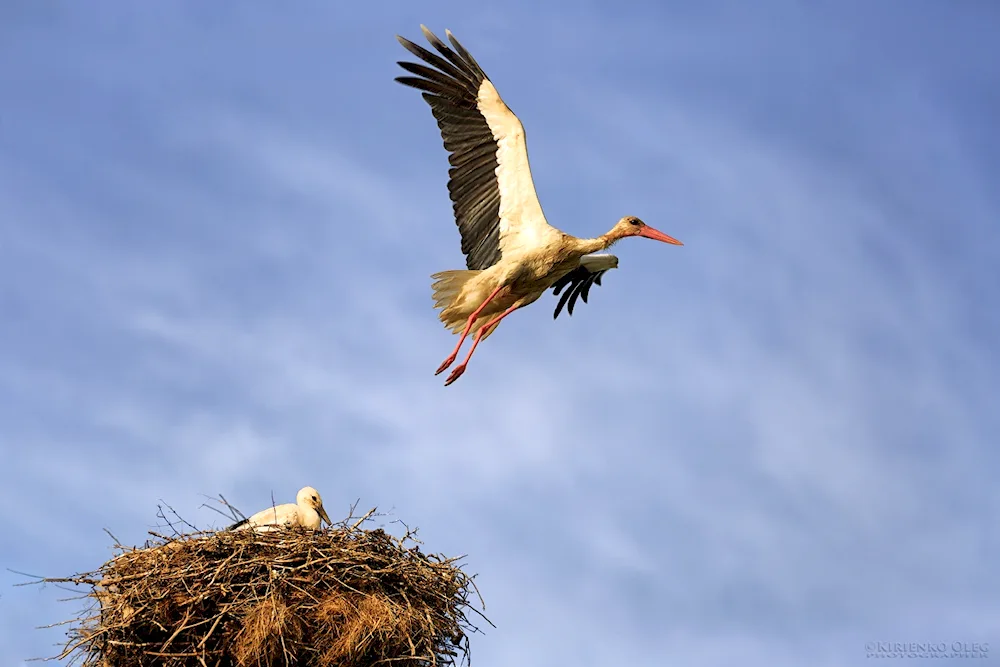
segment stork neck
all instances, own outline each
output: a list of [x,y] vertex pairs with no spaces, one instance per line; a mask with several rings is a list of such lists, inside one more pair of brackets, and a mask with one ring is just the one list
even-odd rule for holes
[[608,235],[604,235],[594,238],[577,240],[577,251],[585,255],[601,251],[606,249],[614,242]]

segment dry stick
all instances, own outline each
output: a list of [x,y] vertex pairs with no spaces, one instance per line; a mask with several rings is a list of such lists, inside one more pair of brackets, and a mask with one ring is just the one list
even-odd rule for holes
[[204,647],[206,643],[213,633],[221,621],[224,617],[228,611],[221,611],[215,618],[215,620],[208,632],[200,641],[197,646],[199,649]]
[[[362,517],[353,524],[350,528],[351,531],[353,531],[376,512],[377,507],[370,510]],[[352,511],[353,513],[353,506]]]
[[165,652],[166,650],[176,637],[187,627],[186,625],[192,613],[190,608],[186,613],[184,618],[180,625],[161,647],[160,651]]

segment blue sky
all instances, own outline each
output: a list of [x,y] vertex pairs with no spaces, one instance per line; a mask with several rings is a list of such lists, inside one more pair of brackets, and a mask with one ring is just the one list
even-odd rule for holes
[[[0,499],[10,510],[0,555],[0,663],[55,653],[62,631],[30,629],[67,618],[77,609],[57,588],[16,588],[12,569],[56,577],[95,568],[111,555],[106,528],[130,545],[143,542],[162,498],[200,526],[219,524],[203,498],[221,493],[248,512],[314,484],[336,518],[357,499],[418,527],[429,550],[467,556],[497,628],[472,639],[475,665],[843,665],[864,663],[867,641],[990,642],[1000,652],[998,492],[1000,260],[999,6],[986,2],[772,2],[540,3],[300,3],[283,11],[263,3],[4,3],[0,8],[0,283],[0,441],[9,460],[0,473]],[[465,376],[448,389],[432,373],[454,344],[430,307],[430,273],[464,266],[446,189],[446,157],[429,110],[416,92],[392,82],[404,53],[393,35],[419,40],[419,24],[455,31],[526,126],[537,190],[551,224],[580,236],[602,234],[622,215],[636,215],[685,243],[683,249],[630,239],[615,247],[622,263],[571,317],[552,322],[553,296],[512,316],[479,348]]]

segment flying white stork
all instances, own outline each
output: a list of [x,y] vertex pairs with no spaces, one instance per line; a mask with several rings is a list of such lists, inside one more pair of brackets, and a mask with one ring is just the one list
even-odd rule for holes
[[252,529],[262,532],[295,526],[303,527],[314,531],[321,527],[321,520],[332,526],[332,523],[323,506],[322,498],[317,490],[308,486],[301,489],[296,496],[296,504],[288,503],[270,507],[230,526],[228,530],[239,530]]
[[417,76],[397,76],[396,81],[420,90],[438,123],[451,166],[448,186],[468,268],[432,274],[435,305],[445,326],[461,336],[453,352],[435,372],[439,374],[453,364],[468,334],[476,334],[466,359],[452,371],[444,385],[449,385],[463,374],[475,349],[513,311],[536,301],[550,287],[556,295],[568,286],[554,312],[556,318],[568,300],[570,316],[578,296],[586,303],[589,290],[607,270],[618,267],[617,256],[598,253],[625,237],[638,236],[682,246],[681,242],[651,227],[632,215],[620,219],[608,233],[593,239],[582,239],[563,233],[547,223],[536,194],[529,167],[524,128],[515,114],[508,108],[480,65],[449,31],[445,31],[452,49],[422,25],[422,33],[440,56],[397,35],[401,45],[428,65],[399,61],[400,67]]

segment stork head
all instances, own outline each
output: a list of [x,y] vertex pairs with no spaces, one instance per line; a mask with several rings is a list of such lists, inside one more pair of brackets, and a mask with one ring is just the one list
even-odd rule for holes
[[610,235],[616,240],[627,237],[634,236],[638,236],[676,245],[683,245],[683,243],[647,225],[640,219],[634,216],[627,216],[620,219],[616,225],[612,228]]
[[301,507],[308,507],[314,509],[319,515],[328,525],[332,525],[332,522],[324,509],[322,499],[319,493],[315,488],[307,486],[301,489],[298,493],[296,498],[297,504]]

